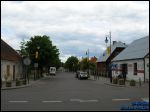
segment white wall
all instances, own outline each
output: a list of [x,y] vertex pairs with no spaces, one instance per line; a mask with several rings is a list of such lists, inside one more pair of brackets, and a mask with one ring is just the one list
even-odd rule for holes
[[149,57],[145,58],[145,77],[146,81],[149,81]]
[[[127,61],[129,60],[125,61],[113,62],[114,63],[118,65],[117,69],[121,69],[121,64],[127,64],[127,70],[128,68],[127,76],[127,80],[129,80],[133,79],[137,81],[139,81],[139,79],[140,77],[143,82],[144,80],[144,73],[137,73],[137,75],[134,75],[134,63],[137,63],[137,70],[138,70],[142,71],[140,70],[144,71],[144,60],[140,59],[142,60],[131,60]],[[120,70],[118,73],[114,70],[112,70],[112,75],[117,76],[122,72]]]
[[17,63],[12,61],[5,60],[1,60],[1,75],[2,81],[5,81],[4,75],[7,73],[7,65],[11,66],[10,67],[10,75],[9,79],[12,80],[13,80],[13,65],[15,65],[15,78],[20,76],[22,72],[22,64],[21,63]]

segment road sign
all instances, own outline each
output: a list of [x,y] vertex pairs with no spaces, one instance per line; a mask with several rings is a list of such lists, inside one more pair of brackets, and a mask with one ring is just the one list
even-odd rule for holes
[[31,61],[29,57],[26,57],[23,61],[24,64],[26,65],[30,65],[31,63]]

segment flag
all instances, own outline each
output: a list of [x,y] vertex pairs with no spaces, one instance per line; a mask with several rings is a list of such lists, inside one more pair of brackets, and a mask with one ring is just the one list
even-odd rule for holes
[[107,47],[107,51],[110,56],[110,47]]

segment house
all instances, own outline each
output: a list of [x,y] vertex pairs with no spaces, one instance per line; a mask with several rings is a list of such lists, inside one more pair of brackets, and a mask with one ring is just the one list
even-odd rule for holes
[[142,38],[141,38],[132,42],[129,46],[113,59],[113,64],[116,65],[114,69],[112,71],[112,75],[116,75],[123,74],[126,76],[127,80],[129,80],[133,79],[137,81],[139,81],[140,78],[142,82],[143,81],[149,80],[149,36],[147,36]]
[[[21,57],[14,49],[1,39],[1,79],[2,81],[9,80],[14,80],[21,75],[22,75],[22,59]],[[7,80],[6,78],[7,76]]]
[[111,52],[109,55],[106,49],[104,52],[100,57],[97,62],[97,68],[99,73],[104,76],[108,76],[109,66],[111,60],[116,56],[123,50],[128,46],[126,44],[119,41],[117,42],[118,41],[113,41],[113,44],[111,46]]

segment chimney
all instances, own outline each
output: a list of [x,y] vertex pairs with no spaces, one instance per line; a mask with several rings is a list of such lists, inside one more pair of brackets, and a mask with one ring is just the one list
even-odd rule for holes
[[113,41],[113,45],[115,45],[117,42],[118,41]]

